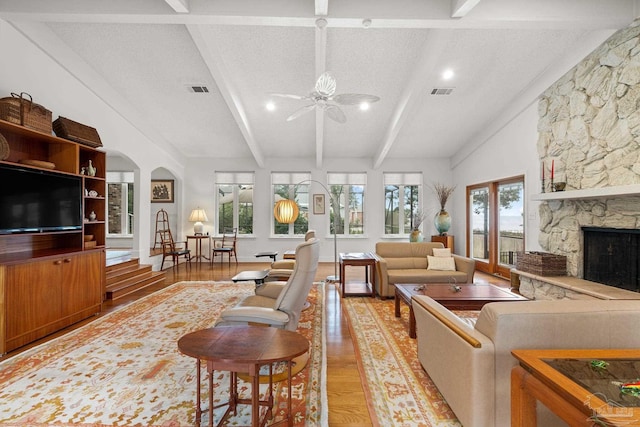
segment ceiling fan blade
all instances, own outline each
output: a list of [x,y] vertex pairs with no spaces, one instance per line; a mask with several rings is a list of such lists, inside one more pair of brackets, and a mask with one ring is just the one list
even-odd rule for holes
[[327,113],[328,117],[335,121],[339,123],[345,123],[346,121],[346,117],[344,113],[338,106],[332,105],[327,105],[323,108]]
[[335,93],[336,87],[336,79],[332,76],[330,72],[323,72],[319,77],[315,85],[315,91],[322,96],[326,97],[330,97]]
[[303,107],[292,114],[285,120],[290,121],[291,121],[314,109],[316,106],[316,104],[312,104]]
[[371,103],[379,101],[381,99],[378,97],[373,95],[363,94],[358,94],[349,93],[337,95],[333,97],[333,101],[341,105],[356,105],[365,102]]
[[309,96],[304,96],[291,94],[273,93],[269,93],[269,95],[274,96],[288,98],[294,99],[298,100],[309,99]]

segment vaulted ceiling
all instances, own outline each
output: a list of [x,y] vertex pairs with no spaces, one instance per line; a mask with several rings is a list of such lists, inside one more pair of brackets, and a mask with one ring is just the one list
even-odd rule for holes
[[[568,69],[617,29],[628,26],[640,12],[638,0],[405,0],[383,1],[361,0],[80,0],[0,0],[0,18],[9,22],[148,137],[177,156],[246,158],[263,167],[267,158],[314,158],[318,168],[329,158],[370,158],[373,169],[389,158],[448,158],[468,148],[469,142],[490,134],[510,119],[513,111],[522,107],[523,94],[533,99],[544,89],[544,77]],[[319,107],[289,122],[285,119],[310,101],[275,96],[271,93],[306,95],[313,91],[317,76],[329,69],[337,81],[336,93],[365,93],[381,97],[365,112],[356,105],[341,106],[347,123],[336,123]],[[447,81],[441,75],[448,68],[455,74]],[[449,94],[432,94],[434,89],[451,89]],[[273,102],[275,110],[267,111],[266,103]],[[194,87],[206,87],[206,92],[194,91]]]

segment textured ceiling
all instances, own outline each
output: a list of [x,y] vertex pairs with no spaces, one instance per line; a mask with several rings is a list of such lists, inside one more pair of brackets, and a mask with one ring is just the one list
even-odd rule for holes
[[[327,158],[369,158],[373,168],[389,158],[449,158],[467,149],[469,143],[498,128],[523,106],[516,101],[525,93],[532,100],[545,89],[545,79],[558,77],[616,30],[630,24],[639,11],[638,1],[626,0],[597,1],[577,0],[399,0],[391,3],[356,0],[345,2],[281,0],[277,2],[226,0],[182,0],[190,12],[178,13],[163,0],[112,1],[34,0],[0,0],[0,15],[55,58],[70,58],[62,65],[82,82],[88,81],[87,65],[104,81],[97,94],[103,99],[123,99],[128,108],[120,112],[146,134],[188,157],[248,158],[262,166],[267,158],[314,158],[319,168]],[[343,106],[348,121],[341,125],[313,111],[287,123],[286,118],[308,101],[269,96],[270,92],[305,95],[312,91],[318,74],[330,69],[337,80],[337,93],[361,93],[377,95],[382,99],[364,113],[355,106]],[[450,96],[430,96],[432,88],[454,88]],[[207,85],[209,93],[199,94],[188,91],[190,85]],[[454,80],[442,81],[441,72],[448,67],[455,71]],[[462,17],[450,17],[458,5],[471,7]],[[316,28],[316,18],[326,19],[326,29]],[[276,111],[266,111],[266,102],[275,101]],[[362,19],[372,19],[367,29]]]

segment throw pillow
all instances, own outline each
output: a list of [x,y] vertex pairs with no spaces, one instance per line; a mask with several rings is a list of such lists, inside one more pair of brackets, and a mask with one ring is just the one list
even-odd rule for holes
[[427,256],[428,260],[428,265],[427,270],[456,271],[455,265],[455,261],[453,257],[443,257]]
[[436,257],[450,257],[452,256],[451,249],[449,248],[434,248],[433,251],[433,255]]

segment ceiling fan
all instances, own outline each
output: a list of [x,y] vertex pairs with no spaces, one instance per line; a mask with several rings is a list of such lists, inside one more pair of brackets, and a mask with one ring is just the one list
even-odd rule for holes
[[353,94],[351,93],[334,95],[336,88],[336,81],[330,72],[324,72],[319,77],[315,85],[314,91],[305,96],[288,94],[273,93],[270,95],[288,98],[311,101],[311,104],[304,106],[289,116],[286,120],[291,121],[316,108],[320,108],[326,112],[329,118],[340,123],[346,123],[346,117],[344,113],[337,105],[354,105],[377,102],[380,98],[374,95],[362,94]]

